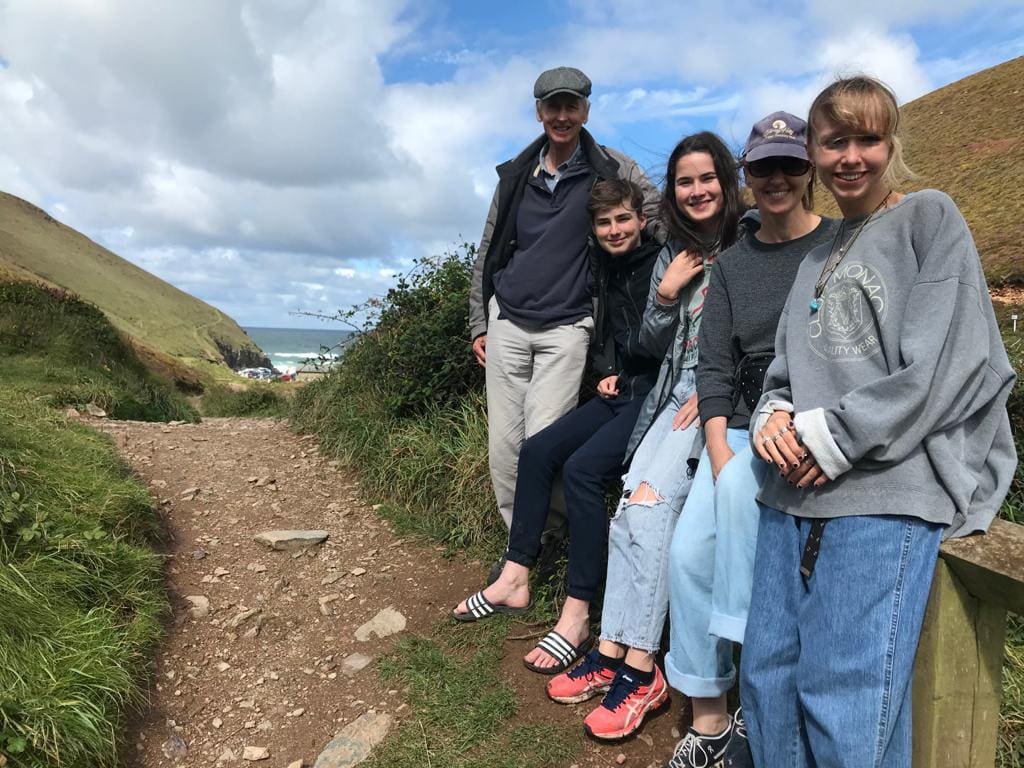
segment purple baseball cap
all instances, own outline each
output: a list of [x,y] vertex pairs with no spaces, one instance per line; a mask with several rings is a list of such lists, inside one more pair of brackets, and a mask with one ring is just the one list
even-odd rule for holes
[[740,158],[744,162],[750,162],[768,157],[781,156],[792,157],[808,160],[807,147],[807,125],[805,121],[785,111],[777,111],[754,124]]

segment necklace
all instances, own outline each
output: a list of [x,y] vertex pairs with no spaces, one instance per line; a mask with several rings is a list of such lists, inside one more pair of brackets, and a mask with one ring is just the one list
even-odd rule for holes
[[809,306],[812,313],[816,313],[821,308],[821,297],[828,282],[865,227],[875,214],[884,207],[892,194],[892,190],[889,191],[879,204],[856,227],[849,239],[845,243],[841,242],[845,233],[846,219],[842,222],[833,240],[828,257],[816,282],[815,286],[814,297]]

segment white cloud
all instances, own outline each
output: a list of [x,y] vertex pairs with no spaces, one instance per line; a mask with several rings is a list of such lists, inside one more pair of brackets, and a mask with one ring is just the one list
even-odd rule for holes
[[950,23],[983,6],[979,0],[952,0],[939,11],[927,0],[864,0],[854,13],[840,0],[783,0],[771,7],[752,1],[697,0],[684,6],[669,0],[574,0],[567,15],[539,35],[489,29],[476,40],[455,32],[455,9],[404,0],[339,3],[332,0],[230,0],[193,4],[130,0],[0,2],[0,187],[60,214],[62,220],[249,324],[271,325],[304,302],[341,308],[382,292],[419,257],[443,251],[462,239],[477,241],[495,181],[494,166],[538,134],[530,89],[540,69],[569,62],[586,70],[595,83],[590,127],[599,139],[626,151],[646,153],[658,165],[679,133],[710,124],[736,145],[742,143],[752,121],[779,107],[802,114],[821,85],[840,70],[853,68],[878,74],[907,101],[992,56],[991,47],[958,49],[957,57],[931,55],[899,25]]

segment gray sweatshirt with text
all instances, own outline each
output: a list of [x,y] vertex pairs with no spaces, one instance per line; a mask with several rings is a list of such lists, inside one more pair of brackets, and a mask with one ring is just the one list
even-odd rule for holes
[[906,195],[900,202],[872,217],[828,281],[816,312],[810,306],[816,283],[830,250],[828,243],[813,249],[802,263],[779,324],[775,345],[776,357],[768,371],[752,435],[774,409],[793,410],[797,433],[831,481],[818,490],[802,491],[789,485],[775,472],[769,474],[758,497],[765,504],[800,517],[819,518],[881,514],[907,515],[948,526],[947,537],[985,530],[1004,500],[1017,465],[1005,404],[1016,377],[1003,346],[975,245],[962,215],[948,195],[931,189]]

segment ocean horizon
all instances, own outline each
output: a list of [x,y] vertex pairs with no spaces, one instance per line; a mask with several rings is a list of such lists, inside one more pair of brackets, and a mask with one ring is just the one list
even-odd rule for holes
[[307,362],[315,362],[322,356],[337,360],[343,353],[343,346],[355,332],[343,329],[327,329],[321,328],[307,329],[243,326],[243,329],[270,359],[274,367],[280,370],[290,366],[300,367]]

